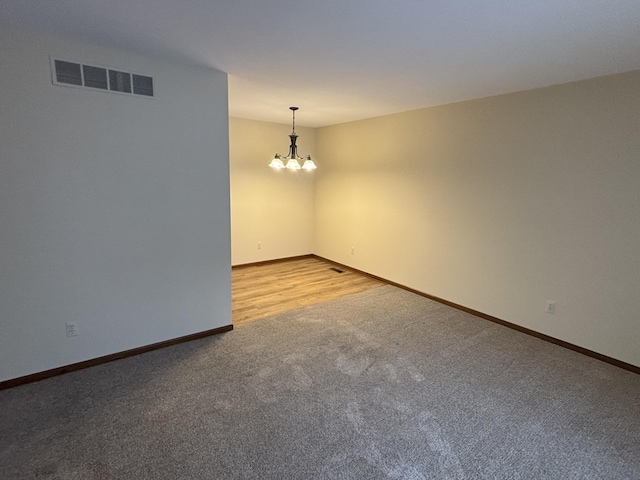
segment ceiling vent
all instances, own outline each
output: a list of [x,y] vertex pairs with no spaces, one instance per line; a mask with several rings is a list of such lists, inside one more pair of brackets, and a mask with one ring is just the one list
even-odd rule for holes
[[83,64],[53,58],[51,62],[52,80],[54,85],[82,87],[99,90],[150,97],[154,97],[153,79],[152,77],[108,68]]

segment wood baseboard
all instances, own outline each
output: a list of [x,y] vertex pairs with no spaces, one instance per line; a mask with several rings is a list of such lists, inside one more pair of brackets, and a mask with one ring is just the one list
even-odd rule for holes
[[0,390],[6,389],[56,376],[113,361],[170,346],[226,332],[233,330],[233,324],[172,339],[104,356],[93,359],[44,371],[0,382]]
[[411,292],[432,300],[473,315],[540,339],[585,355],[621,368],[640,375],[640,367],[622,361],[593,351],[524,327],[455,303],[403,285],[368,273],[343,264],[338,263],[317,255],[312,256],[340,266],[341,267],[375,279],[385,283]]
[[232,265],[232,269],[238,269],[257,266],[273,264],[281,263],[290,261],[295,260],[307,258],[322,258],[312,254],[306,254],[302,255],[290,257],[286,257],[275,259],[261,261],[242,264]]

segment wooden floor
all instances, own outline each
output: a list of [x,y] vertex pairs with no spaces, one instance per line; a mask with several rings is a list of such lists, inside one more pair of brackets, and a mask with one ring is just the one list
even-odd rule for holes
[[[232,271],[232,321],[235,326],[298,308],[337,298],[344,295],[360,292],[383,285],[384,283],[375,279],[330,263],[315,257],[306,257],[274,263],[234,267]],[[340,273],[330,269],[334,267],[344,271]]]

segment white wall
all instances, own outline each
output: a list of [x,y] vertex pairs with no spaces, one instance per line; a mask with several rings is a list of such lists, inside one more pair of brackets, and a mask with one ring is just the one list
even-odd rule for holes
[[[314,184],[315,172],[282,170],[280,171],[267,167],[276,152],[287,155],[292,126],[234,118],[230,118],[231,217],[232,221],[232,264],[237,265],[313,253],[314,199]],[[299,154],[310,155],[315,159],[315,129],[297,127],[296,132],[299,136],[297,141]]]
[[[318,129],[316,133],[317,150],[324,163],[316,174],[316,254],[632,364],[640,366],[640,71],[621,75],[427,109]],[[555,316],[544,313],[546,299],[558,302]]]
[[[2,27],[0,39],[0,381],[230,324],[230,251],[227,86],[226,73],[181,66],[149,58]],[[52,85],[48,55],[150,75],[154,78],[156,97],[152,99]],[[72,338],[65,337],[65,322],[78,322],[80,335]]]

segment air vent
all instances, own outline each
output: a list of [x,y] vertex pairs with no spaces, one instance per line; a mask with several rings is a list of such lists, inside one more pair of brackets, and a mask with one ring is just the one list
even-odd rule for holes
[[72,85],[82,85],[82,76],[80,64],[58,60],[55,60],[55,77],[57,82]]
[[334,267],[331,267],[328,269],[338,273],[344,273],[344,270],[342,270],[338,268]]
[[88,87],[101,89],[106,90],[108,89],[107,69],[93,66],[83,65],[84,85]]
[[127,93],[131,93],[131,75],[126,72],[117,71],[113,70],[109,70],[109,80],[110,90],[120,92]]
[[119,70],[56,59],[51,62],[53,83],[57,85],[83,87],[106,91],[150,97],[154,97],[153,77],[135,74]]
[[153,81],[152,77],[134,74],[132,75],[133,81],[133,93],[135,94],[149,96],[153,97]]

